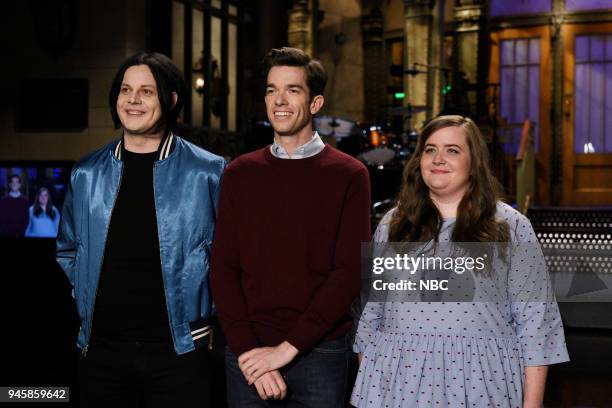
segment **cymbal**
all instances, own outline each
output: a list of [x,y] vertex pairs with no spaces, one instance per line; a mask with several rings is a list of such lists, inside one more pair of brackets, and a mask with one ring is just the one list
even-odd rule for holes
[[334,136],[337,138],[345,137],[349,136],[358,129],[356,123],[351,120],[330,116],[318,116],[314,118],[314,126],[321,136]]

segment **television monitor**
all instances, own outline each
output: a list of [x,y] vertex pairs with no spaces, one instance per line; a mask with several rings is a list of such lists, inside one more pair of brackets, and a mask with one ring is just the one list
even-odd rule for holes
[[74,162],[70,161],[0,161],[0,237],[56,238],[64,200]]

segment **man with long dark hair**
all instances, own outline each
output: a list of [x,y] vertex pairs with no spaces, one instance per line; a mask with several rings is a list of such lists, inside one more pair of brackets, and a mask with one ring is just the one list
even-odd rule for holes
[[118,70],[110,90],[109,105],[116,127],[123,130],[122,137],[80,160],[74,167],[64,206],[57,244],[57,258],[72,283],[81,325],[77,346],[82,350],[79,371],[82,405],[106,407],[129,406],[165,407],[208,406],[209,388],[209,368],[206,348],[210,338],[211,298],[208,287],[209,252],[214,228],[218,187],[224,166],[224,160],[189,143],[171,132],[186,97],[185,85],[179,70],[167,57],[157,53],[138,53],[125,61]]
[[273,145],[235,159],[228,167],[220,193],[219,220],[213,250],[212,284],[219,316],[231,350],[226,355],[229,407],[251,407],[268,406],[268,399],[283,399],[288,406],[327,408],[344,406],[348,360],[347,335],[353,322],[348,309],[360,292],[360,243],[369,240],[369,182],[367,168],[355,159],[324,144],[312,127],[312,118],[323,106],[326,75],[322,65],[294,47],[271,50],[264,60],[267,79],[265,97],[268,118],[274,130]]

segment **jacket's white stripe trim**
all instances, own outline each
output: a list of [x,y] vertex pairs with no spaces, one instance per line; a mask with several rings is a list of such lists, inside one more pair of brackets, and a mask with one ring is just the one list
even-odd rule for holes
[[173,135],[171,132],[169,135],[165,149],[165,151],[163,155],[163,159],[167,158],[168,157],[170,152],[170,148],[172,144],[173,139]]
[[122,140],[121,142],[120,140],[115,149],[115,155],[119,160],[120,158],[121,146]]
[[160,150],[160,154],[158,158],[158,160],[162,160],[164,157],[164,152],[168,143],[169,137],[164,141],[164,143],[161,148]]
[[203,331],[211,329],[210,328],[210,326],[206,326],[202,327],[202,328],[191,331],[192,336],[193,335],[198,334],[198,333]]
[[197,336],[192,336],[192,340],[194,341],[204,337],[208,335],[209,333],[210,335],[210,331],[207,331]]
[[171,140],[168,146],[168,149],[166,157],[168,157],[170,155],[173,142],[175,137],[173,133],[170,133]]

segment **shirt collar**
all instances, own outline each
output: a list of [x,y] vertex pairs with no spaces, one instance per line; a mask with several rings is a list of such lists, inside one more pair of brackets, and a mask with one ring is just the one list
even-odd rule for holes
[[325,145],[319,135],[317,131],[314,131],[312,137],[309,141],[295,149],[295,150],[291,156],[287,153],[286,149],[276,142],[276,138],[270,148],[271,154],[277,158],[288,159],[301,159],[310,157],[314,156],[319,153],[324,149]]
[[[163,136],[157,151],[158,160],[162,160],[168,157],[172,151],[176,142],[176,136],[172,132],[168,132]],[[117,159],[122,160],[123,153],[125,148],[125,146],[123,134],[121,139],[114,148],[114,154]]]

